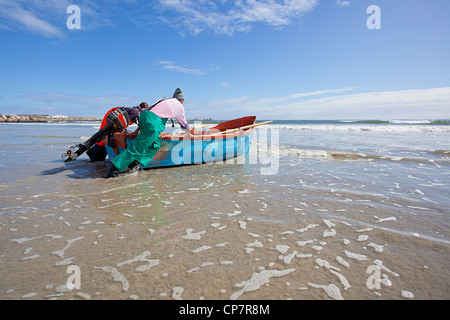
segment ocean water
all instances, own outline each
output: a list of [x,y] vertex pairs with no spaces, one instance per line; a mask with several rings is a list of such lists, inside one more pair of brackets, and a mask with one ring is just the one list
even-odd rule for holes
[[89,163],[86,154],[74,162],[64,163],[60,156],[69,146],[86,140],[99,129],[99,123],[0,124],[0,299],[281,299],[449,299],[450,227],[450,126],[448,122],[413,121],[276,121],[256,129],[248,157],[229,162],[176,167],[140,171],[112,179],[104,179],[109,163]]

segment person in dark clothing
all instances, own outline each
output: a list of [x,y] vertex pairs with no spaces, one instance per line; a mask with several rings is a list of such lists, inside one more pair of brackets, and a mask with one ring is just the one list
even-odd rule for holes
[[[107,154],[105,145],[103,141],[99,141],[90,149],[86,152],[91,162],[105,161]],[[142,102],[139,106],[132,107],[130,108],[126,108],[126,111],[130,119],[130,125],[136,122],[136,118],[138,117],[140,111],[149,107],[146,102]],[[100,126],[100,131],[107,123],[108,115],[118,109],[120,107],[115,107],[108,111],[105,115]]]

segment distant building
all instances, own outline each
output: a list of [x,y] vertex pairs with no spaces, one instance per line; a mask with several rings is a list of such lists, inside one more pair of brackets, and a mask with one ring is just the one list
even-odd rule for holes
[[193,119],[189,119],[191,120],[196,121],[213,121],[213,118],[207,118],[197,117]]

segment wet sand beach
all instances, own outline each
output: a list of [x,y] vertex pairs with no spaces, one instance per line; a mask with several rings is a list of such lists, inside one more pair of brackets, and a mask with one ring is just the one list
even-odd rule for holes
[[[18,159],[14,168],[2,171],[0,221],[0,299],[143,299],[160,300],[183,299],[195,300],[238,299],[244,300],[329,299],[449,299],[450,255],[448,193],[449,161],[445,152],[431,162],[355,156],[335,154],[293,150],[292,145],[280,147],[279,168],[273,175],[261,175],[261,164],[206,164],[140,171],[112,179],[104,179],[107,166],[103,163],[89,163],[86,158],[65,164],[55,156],[63,152],[72,136],[78,136],[78,128],[66,137],[46,137],[39,151],[32,154],[37,163],[29,165],[31,151],[25,146],[2,146],[5,167],[19,153],[24,154],[25,164]],[[74,270],[79,272],[79,288],[67,287]]]

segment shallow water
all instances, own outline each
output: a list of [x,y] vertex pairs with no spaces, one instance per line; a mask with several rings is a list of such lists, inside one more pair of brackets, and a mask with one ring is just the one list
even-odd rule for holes
[[[449,196],[450,186],[449,127],[418,124],[278,124],[256,131],[249,158],[245,163],[196,165],[142,171],[112,179],[104,179],[109,164],[88,162],[86,156],[66,164],[59,157],[70,144],[87,139],[99,126],[91,124],[0,124],[1,136],[10,135],[0,145],[1,202],[0,211],[0,299],[412,299],[449,299]],[[270,163],[262,163],[263,137],[279,134],[279,146],[271,148]],[[74,265],[79,271],[80,288],[67,288]],[[270,175],[262,175],[262,169],[271,166]]]

